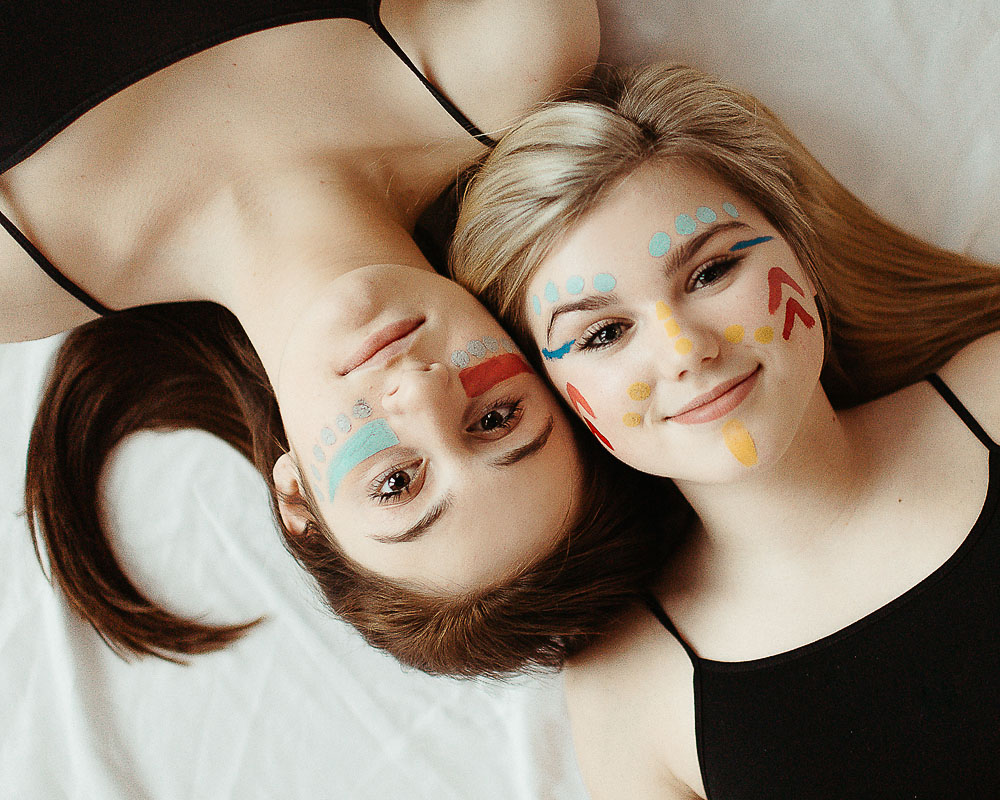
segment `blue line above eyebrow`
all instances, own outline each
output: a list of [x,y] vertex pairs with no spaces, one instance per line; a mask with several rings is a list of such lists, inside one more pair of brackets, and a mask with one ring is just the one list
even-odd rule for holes
[[772,240],[775,237],[769,236],[764,236],[738,242],[730,248],[730,252],[748,248],[752,246]]
[[557,360],[562,358],[569,352],[572,345],[575,340],[571,339],[555,350],[551,351],[542,347],[541,351],[543,358],[547,360]]

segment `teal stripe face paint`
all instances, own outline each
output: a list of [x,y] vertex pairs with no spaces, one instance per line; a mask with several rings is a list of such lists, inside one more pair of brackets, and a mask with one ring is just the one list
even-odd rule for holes
[[738,242],[730,248],[730,252],[741,250],[772,240],[773,236],[763,236],[752,239]]
[[541,351],[543,358],[547,360],[558,360],[563,358],[570,350],[572,345],[575,340],[571,339],[555,350],[550,351],[542,347]]
[[399,444],[399,440],[385,419],[377,419],[365,424],[346,440],[338,452],[334,455],[327,472],[327,478],[329,499],[332,502],[337,489],[344,478],[352,469],[365,460],[378,453]]

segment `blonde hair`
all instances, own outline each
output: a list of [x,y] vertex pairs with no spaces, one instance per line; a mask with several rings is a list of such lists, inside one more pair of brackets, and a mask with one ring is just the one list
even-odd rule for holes
[[535,270],[553,247],[624,179],[647,163],[705,169],[754,204],[786,239],[818,288],[829,349],[823,382],[835,405],[850,405],[902,387],[932,372],[964,344],[1000,326],[1000,273],[995,268],[927,244],[884,221],[833,178],[769,109],[750,95],[688,66],[658,64],[608,74],[603,89],[580,99],[552,104],[534,113],[503,138],[467,186],[452,246],[450,266],[453,277],[483,300],[533,353],[525,321],[525,289]]

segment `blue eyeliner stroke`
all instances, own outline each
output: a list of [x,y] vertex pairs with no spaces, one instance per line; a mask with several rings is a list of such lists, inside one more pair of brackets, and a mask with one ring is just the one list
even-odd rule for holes
[[541,351],[544,359],[549,360],[557,360],[563,358],[570,350],[572,345],[575,340],[571,339],[555,350],[551,351],[543,347]]
[[735,243],[730,249],[730,252],[748,248],[752,246],[772,240],[775,237],[769,236],[765,236],[756,238]]

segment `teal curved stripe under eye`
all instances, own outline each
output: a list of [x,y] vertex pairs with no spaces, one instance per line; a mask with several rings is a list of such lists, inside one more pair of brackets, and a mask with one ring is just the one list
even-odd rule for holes
[[327,474],[329,497],[332,501],[339,484],[352,469],[366,459],[399,443],[397,436],[389,426],[386,419],[377,419],[365,424],[346,440],[331,462]]
[[549,360],[557,360],[562,358],[569,352],[574,341],[571,339],[555,350],[551,351],[543,347],[541,351],[544,359]]
[[748,248],[758,244],[772,240],[775,237],[769,236],[764,236],[738,242],[730,248],[730,252]]

